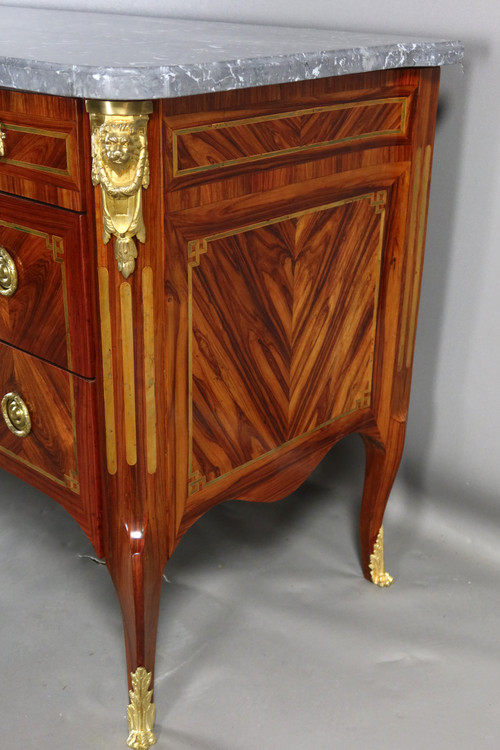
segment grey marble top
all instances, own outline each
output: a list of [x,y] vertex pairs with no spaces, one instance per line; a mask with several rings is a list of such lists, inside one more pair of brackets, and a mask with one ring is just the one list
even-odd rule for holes
[[0,87],[66,96],[102,99],[144,99],[173,97],[385,69],[418,66],[437,66],[459,62],[464,54],[461,42],[374,34],[365,34],[325,30],[277,27],[82,12],[33,9],[8,6],[0,8]]

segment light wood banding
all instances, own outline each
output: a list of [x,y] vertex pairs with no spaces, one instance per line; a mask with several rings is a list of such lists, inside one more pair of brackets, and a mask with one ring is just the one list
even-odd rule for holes
[[126,460],[129,465],[135,465],[137,461],[137,443],[136,400],[134,357],[134,341],[131,285],[127,282],[123,282],[120,286],[121,320],[123,376],[123,387]]
[[146,420],[145,428],[146,432],[147,469],[150,474],[155,474],[157,467],[157,441],[156,432],[157,428],[156,405],[156,377],[155,373],[154,324],[155,319],[154,310],[153,269],[149,266],[143,268],[142,279],[143,327],[144,341],[144,361]]

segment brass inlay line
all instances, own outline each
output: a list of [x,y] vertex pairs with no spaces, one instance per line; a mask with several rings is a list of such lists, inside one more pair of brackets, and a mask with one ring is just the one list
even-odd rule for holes
[[69,322],[69,317],[68,300],[66,278],[66,271],[64,261],[64,246],[62,238],[53,235],[52,240],[53,256],[55,261],[61,264],[62,289],[63,297],[63,304],[65,320],[65,325],[67,334],[66,339],[66,345],[68,368],[70,371],[72,368],[72,361],[71,346]]
[[67,482],[66,482],[44,470],[38,466],[33,464],[26,459],[0,445],[0,452],[1,452],[21,463],[26,466],[34,470],[38,473],[46,477],[60,485],[67,488]]
[[50,235],[44,232],[23,226],[16,223],[8,222],[0,220],[0,225],[9,228],[19,231],[25,232],[25,233],[45,239],[46,243],[46,247],[53,252],[53,243],[50,239]]
[[[2,163],[17,166],[23,167],[46,173],[71,177],[70,142],[69,143],[70,134],[56,131],[52,131],[34,128],[2,123],[2,129],[5,131],[13,131],[53,138],[65,140],[66,156],[66,161],[67,167],[64,169],[35,164],[30,162],[12,159],[5,157],[2,158]],[[3,147],[7,150],[7,146]]]
[[409,253],[406,260],[406,274],[404,288],[404,296],[401,323],[401,328],[398,357],[398,371],[401,371],[404,363],[405,348],[407,339],[408,315],[408,310],[410,302],[410,277],[412,266],[410,253],[414,252],[416,232],[420,201],[420,188],[422,173],[422,148],[418,147],[415,155],[414,166],[412,204],[411,209],[409,230],[407,246]]
[[52,234],[52,240],[51,244],[54,260],[56,262],[62,262],[64,257],[64,247],[62,238]]
[[415,169],[413,183],[413,195],[410,219],[410,226],[407,245],[409,252],[407,260],[400,340],[398,354],[398,371],[411,366],[413,350],[413,342],[415,334],[420,282],[421,278],[424,244],[427,203],[430,185],[430,176],[432,156],[432,147],[428,144],[424,150],[419,146],[415,156]]
[[193,390],[192,386],[193,372],[193,314],[192,310],[193,294],[193,269],[199,266],[201,254],[208,251],[208,242],[240,234],[277,223],[368,199],[376,212],[381,217],[377,261],[378,272],[374,297],[374,307],[373,322],[375,334],[378,320],[378,302],[380,290],[380,275],[386,215],[385,207],[387,196],[385,189],[374,193],[365,194],[304,210],[268,220],[226,231],[188,242],[188,376],[189,391],[188,398],[188,431],[189,461],[188,466],[190,495],[241,470],[306,437],[340,419],[370,406],[374,363],[372,354],[369,386],[362,400],[357,402],[355,408],[334,417],[249,461],[207,482],[200,472],[193,469]]
[[155,359],[154,336],[155,331],[154,310],[153,269],[148,266],[143,268],[142,279],[143,319],[144,343],[145,404],[146,410],[146,439],[147,469],[150,474],[154,474],[157,469],[157,444],[156,431],[157,425],[155,383]]
[[198,266],[200,262],[200,256],[208,251],[207,239],[197,239],[188,243],[188,257],[189,265],[192,267]]
[[106,445],[107,466],[109,474],[116,474],[117,468],[116,430],[113,371],[111,326],[108,270],[104,267],[98,267],[98,274],[99,300],[102,356],[103,383],[104,410]]
[[67,487],[71,490],[76,494],[79,494],[80,490],[80,485],[77,473],[71,470],[65,477]]
[[[308,149],[324,148],[332,145],[370,138],[375,136],[396,135],[404,134],[407,122],[407,97],[395,97],[383,99],[321,106],[277,114],[260,116],[224,122],[218,122],[173,130],[173,172],[175,177],[218,168],[274,157],[279,154],[288,155]],[[297,146],[286,149],[279,149],[254,155],[244,156],[211,164],[180,169],[178,165],[178,137],[184,135],[222,129],[287,119],[319,113],[352,109],[363,107],[379,106],[386,104],[401,104],[401,117],[399,126],[393,129],[377,130],[350,136]]]
[[64,253],[63,243],[62,238],[55,235],[51,235],[45,232],[28,227],[15,223],[0,220],[0,225],[14,230],[23,232],[30,235],[38,237],[45,240],[46,247],[52,254],[55,261],[58,262],[62,260]]
[[374,196],[378,194],[368,193],[327,204],[323,204],[315,207],[297,212],[290,213],[276,218],[270,219],[214,234],[198,240],[188,242],[188,266],[198,266],[200,261],[199,255],[207,251],[206,243],[255,230],[261,228],[315,213],[368,199],[373,202],[373,205],[378,205],[379,201],[374,200]]
[[74,474],[78,475],[78,463],[77,440],[76,431],[75,408],[75,402],[74,387],[73,378],[71,374],[69,376],[70,400],[70,407],[73,418],[72,421],[73,443],[74,462],[75,470]]
[[129,465],[135,465],[137,461],[136,411],[135,396],[134,344],[133,325],[132,298],[131,285],[127,282],[123,282],[120,287],[122,345],[123,383],[126,460]]
[[[189,485],[189,495],[192,495],[208,486],[212,485],[264,459],[285,448],[289,447],[299,441],[325,427],[341,419],[357,412],[362,408],[367,408],[370,404],[362,405],[358,402],[354,408],[344,413],[335,416],[312,429],[287,441],[255,458],[251,459],[246,462],[207,482],[205,476],[201,475],[199,471],[192,471],[192,437],[190,442]],[[192,428],[189,433],[192,436]]]
[[193,370],[192,356],[193,344],[193,319],[192,304],[193,300],[192,279],[193,268],[199,265],[199,258],[196,254],[195,251],[199,244],[198,240],[188,243],[188,348],[188,481],[189,485],[188,494],[203,488],[204,477],[201,485],[192,490],[192,485],[195,474],[199,476],[199,472],[193,473]]
[[427,145],[425,149],[424,162],[422,173],[422,195],[419,208],[418,217],[417,243],[415,261],[415,268],[412,295],[412,302],[406,359],[406,366],[408,369],[411,365],[413,349],[413,342],[415,335],[420,283],[422,271],[422,262],[424,246],[428,194],[430,186],[430,176],[432,153],[431,145]]

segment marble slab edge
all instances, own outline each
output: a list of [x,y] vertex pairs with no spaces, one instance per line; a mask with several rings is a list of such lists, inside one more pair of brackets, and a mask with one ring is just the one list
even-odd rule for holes
[[313,79],[372,71],[409,67],[426,67],[460,63],[463,57],[463,44],[458,41],[442,41],[422,42],[418,41],[326,51],[176,65],[163,65],[98,67],[83,65],[71,65],[0,56],[0,87],[17,90],[70,97],[116,100],[132,100],[169,98]]

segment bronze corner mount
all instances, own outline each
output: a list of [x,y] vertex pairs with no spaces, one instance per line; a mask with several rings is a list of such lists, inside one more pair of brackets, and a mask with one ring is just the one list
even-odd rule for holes
[[143,243],[147,240],[142,209],[142,188],[146,189],[149,185],[149,163],[147,141],[148,116],[153,110],[152,101],[102,101],[88,100],[85,105],[90,117],[92,153],[92,184],[101,186],[103,222],[103,241],[105,245],[114,236],[114,253],[118,269],[126,280],[134,271],[137,254],[137,248],[134,238]]

